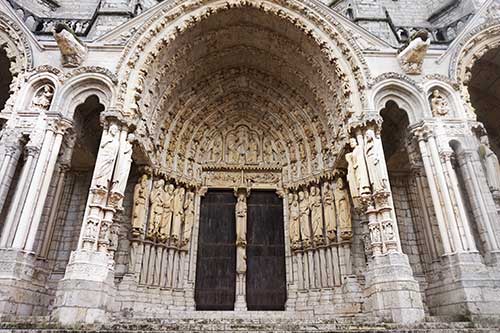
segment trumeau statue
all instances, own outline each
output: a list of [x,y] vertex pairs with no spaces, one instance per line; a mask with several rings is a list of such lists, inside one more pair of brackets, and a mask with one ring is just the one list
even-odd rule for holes
[[346,154],[346,159],[348,163],[348,180],[351,191],[351,194],[354,199],[357,199],[364,195],[370,194],[370,189],[368,175],[364,154],[362,150],[361,146],[359,146],[355,138],[350,138],[350,145],[352,149],[353,149],[351,153]]
[[247,242],[246,237],[246,231],[247,209],[246,197],[245,193],[240,193],[239,192],[235,211],[236,215],[236,246],[245,246]]
[[135,134],[128,134],[127,139],[121,148],[119,152],[115,174],[113,181],[112,191],[123,195],[125,192],[128,178],[130,171],[132,160],[133,144],[132,144],[135,140]]
[[339,235],[342,240],[350,240],[352,237],[352,226],[351,205],[349,199],[349,195],[343,180],[340,176],[337,180],[334,197],[335,197],[335,203],[336,209],[338,216],[338,226],[340,230]]
[[151,204],[149,225],[148,230],[148,235],[147,233],[148,238],[153,239],[158,235],[161,222],[162,221],[164,193],[164,181],[165,180],[161,179],[154,182],[153,188],[151,192],[150,199]]
[[174,245],[178,244],[180,237],[181,227],[184,216],[184,208],[185,190],[182,186],[175,189],[173,203],[172,207],[173,211],[172,228],[171,239]]
[[303,245],[307,248],[311,245],[311,237],[310,220],[310,216],[309,218],[310,213],[309,200],[307,190],[299,192],[299,199],[300,221],[300,227]]
[[490,148],[489,141],[487,136],[481,136],[481,144],[479,147],[479,153],[482,164],[485,171],[486,177],[491,192],[500,192],[500,167],[498,158],[495,154]]
[[432,114],[435,116],[444,116],[448,114],[450,110],[448,102],[446,98],[442,95],[438,89],[435,89],[432,94],[431,99],[431,106]]
[[164,242],[168,240],[170,236],[172,220],[173,211],[172,210],[172,204],[174,193],[175,188],[173,184],[165,184],[163,212],[162,218],[159,230],[159,237],[162,242]]
[[323,218],[322,205],[320,193],[318,186],[312,186],[310,189],[310,194],[309,201],[311,213],[311,221],[312,231],[314,239],[315,244],[320,245],[324,243],[323,228]]
[[334,197],[332,188],[330,182],[325,182],[323,185],[322,197],[325,223],[326,234],[330,242],[336,241],[337,225]]
[[138,235],[142,235],[144,231],[146,220],[146,214],[147,210],[146,205],[147,198],[149,194],[148,183],[148,176],[145,174],[141,176],[140,181],[136,185],[134,189],[134,200],[133,207],[132,226],[132,230],[133,234]]
[[247,219],[247,210],[246,193],[242,192],[238,193],[237,203],[235,208],[236,222],[236,272],[239,274],[243,274],[247,271],[246,256],[246,247],[247,241],[246,237]]
[[365,140],[365,151],[366,161],[368,169],[369,177],[373,192],[375,193],[386,190],[387,186],[386,184],[387,180],[384,174],[383,165],[381,161],[383,157],[382,153],[376,139],[375,132],[370,129],[366,131]]
[[187,192],[184,204],[184,224],[183,229],[182,246],[188,245],[191,239],[191,236],[194,223],[195,215],[195,201],[194,203],[195,196],[192,191]]
[[117,124],[112,124],[109,128],[107,133],[105,134],[100,147],[95,165],[94,183],[97,188],[107,189],[111,181],[119,148],[119,132]]
[[300,249],[300,212],[298,199],[298,195],[294,193],[289,193],[289,202],[290,208],[289,212],[290,226],[289,230],[290,236],[291,245],[292,249]]
[[50,84],[46,84],[36,92],[32,102],[32,107],[35,109],[39,110],[48,111],[50,107],[53,97],[54,93],[54,89],[53,88]]

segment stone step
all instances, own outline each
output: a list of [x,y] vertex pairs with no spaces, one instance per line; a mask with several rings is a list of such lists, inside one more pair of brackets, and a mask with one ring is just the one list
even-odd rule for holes
[[423,323],[409,326],[386,323],[349,323],[331,319],[323,319],[313,320],[303,319],[295,320],[255,318],[233,319],[202,319],[198,318],[190,319],[186,318],[180,319],[156,319],[122,320],[101,325],[67,328],[62,328],[48,320],[39,318],[38,320],[31,320],[12,322],[0,322],[0,333],[6,332],[27,333],[41,332],[45,333],[54,332],[98,332],[102,333],[107,332],[275,332],[279,333],[290,332],[382,332],[386,333],[413,332],[493,332],[499,332],[498,327],[482,327],[470,322],[446,322],[430,321]]

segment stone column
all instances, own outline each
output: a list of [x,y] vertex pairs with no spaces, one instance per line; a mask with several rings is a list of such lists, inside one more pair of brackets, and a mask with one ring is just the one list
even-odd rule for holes
[[4,156],[0,164],[0,212],[1,212],[11,185],[13,178],[15,170],[22,152],[22,147],[23,145],[21,136],[16,132],[9,133],[4,133],[0,142],[0,145],[5,147],[3,150]]
[[369,178],[371,194],[363,198],[363,211],[368,217],[368,221],[372,252],[372,258],[368,263],[366,274],[365,294],[367,298],[366,304],[367,312],[383,320],[406,324],[423,321],[424,317],[424,310],[419,285],[415,279],[407,256],[401,250],[399,235],[394,209],[386,164],[380,136],[381,120],[379,116],[367,117],[356,123],[350,129],[351,133],[356,133],[358,142],[363,139],[363,150]]
[[442,200],[439,195],[440,194],[440,190],[436,184],[435,177],[426,141],[431,132],[427,127],[419,127],[414,132],[414,136],[417,138],[428,184],[434,207],[439,230],[445,254],[449,254],[452,253],[451,241],[448,234],[446,222],[446,217],[442,205]]
[[105,123],[95,167],[78,245],[77,250],[72,252],[66,270],[65,276],[60,282],[57,290],[53,316],[62,324],[88,323],[101,322],[106,320],[107,309],[110,304],[110,298],[114,290],[114,263],[112,255],[109,251],[113,224],[114,213],[120,209],[130,168],[132,148],[131,143],[127,139],[128,127],[120,122],[114,113],[103,122]]
[[453,156],[453,152],[450,148],[450,150],[445,151],[441,154],[444,164],[447,175],[448,173],[451,190],[455,200],[455,206],[457,207],[459,219],[464,230],[465,239],[461,240],[465,251],[477,252],[477,250],[472,232],[470,226],[469,219],[465,210],[465,204],[459,185],[457,176],[455,170],[452,165],[451,160]]
[[487,205],[488,201],[491,201],[489,206],[494,207],[494,203],[491,198],[492,197],[491,192],[487,191],[489,185],[484,183],[481,187],[481,177],[479,177],[480,171],[481,173],[479,166],[474,167],[474,156],[472,152],[464,152],[458,155],[458,161],[462,170],[466,175],[467,181],[466,181],[472,206],[479,212],[478,220],[487,234],[485,241],[490,252],[498,252],[499,247],[496,233],[492,223],[498,215],[494,210],[490,212]]

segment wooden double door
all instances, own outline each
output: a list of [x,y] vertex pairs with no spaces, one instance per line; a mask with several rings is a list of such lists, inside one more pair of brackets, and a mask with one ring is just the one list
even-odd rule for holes
[[[236,282],[236,252],[235,211],[236,199],[233,191],[209,191],[201,201],[195,292],[196,310],[234,310]],[[266,191],[252,191],[247,201],[247,247],[246,298],[248,310],[284,310],[286,299],[286,284],[285,259],[283,209],[283,202],[274,192]]]

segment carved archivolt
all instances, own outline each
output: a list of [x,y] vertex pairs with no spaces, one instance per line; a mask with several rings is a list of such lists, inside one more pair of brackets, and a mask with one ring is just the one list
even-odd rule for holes
[[0,13],[0,46],[5,52],[10,62],[10,69],[13,79],[10,86],[11,98],[7,103],[6,108],[12,107],[12,102],[14,99],[14,92],[18,91],[19,87],[19,77],[21,74],[31,70],[33,63],[33,57],[30,45],[21,28],[16,22],[6,15]]
[[468,85],[472,75],[472,69],[474,65],[484,54],[493,49],[500,47],[500,19],[494,18],[472,30],[462,41],[458,46],[451,60],[450,75],[454,80],[458,81],[460,85],[460,89],[463,101],[470,118],[475,119],[474,109],[470,101],[470,97],[468,89]]
[[127,46],[119,67],[121,80],[118,104],[127,115],[137,119],[137,130],[142,146],[155,165],[165,173],[199,180],[205,167],[216,165],[220,168],[249,165],[260,168],[283,167],[287,178],[298,179],[325,171],[334,159],[333,146],[345,138],[343,126],[354,112],[362,111],[361,93],[365,88],[365,66],[356,51],[341,34],[341,28],[332,22],[332,17],[325,19],[324,8],[308,3],[289,1],[216,1],[202,0],[188,3],[175,8],[166,2],[162,11],[139,29]]

